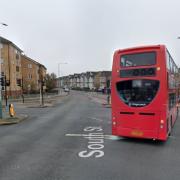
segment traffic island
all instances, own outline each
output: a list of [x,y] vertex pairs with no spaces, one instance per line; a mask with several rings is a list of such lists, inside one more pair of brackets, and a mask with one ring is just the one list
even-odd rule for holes
[[111,104],[105,103],[101,104],[106,108],[111,108]]
[[43,105],[31,104],[32,105],[27,105],[27,108],[46,108],[55,106],[51,103],[47,104],[47,103]]
[[27,119],[29,117],[26,115],[19,115],[21,116],[9,117],[1,119],[0,120],[0,125],[6,125],[17,124]]

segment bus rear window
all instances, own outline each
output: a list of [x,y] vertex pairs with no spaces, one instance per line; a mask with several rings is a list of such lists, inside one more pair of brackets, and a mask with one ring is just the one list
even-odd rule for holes
[[126,104],[131,107],[143,107],[151,103],[152,101],[155,97],[158,91],[160,82],[156,80],[151,80],[139,79],[137,80],[131,80],[121,81],[116,84],[118,94],[119,94],[121,100]]
[[122,67],[129,67],[140,66],[144,66],[155,65],[156,63],[156,53],[154,52],[147,52],[143,53],[139,53],[133,54],[122,55],[120,61],[121,68]]

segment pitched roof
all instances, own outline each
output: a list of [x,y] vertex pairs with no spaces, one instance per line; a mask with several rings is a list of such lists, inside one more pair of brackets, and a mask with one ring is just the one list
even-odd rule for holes
[[10,44],[22,53],[23,51],[16,45],[12,42],[7,39],[5,39],[5,38],[0,36],[0,42],[8,44]]
[[21,54],[21,56],[29,60],[30,61],[31,61],[36,64],[43,67],[43,68],[47,70],[47,68],[42,64],[36,61],[25,55]]

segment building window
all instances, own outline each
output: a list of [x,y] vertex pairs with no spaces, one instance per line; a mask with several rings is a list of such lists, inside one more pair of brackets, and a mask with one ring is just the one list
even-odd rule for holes
[[16,64],[17,66],[21,66],[20,59],[16,59]]
[[28,68],[32,68],[32,64],[28,64]]
[[21,86],[21,79],[18,79],[16,80],[17,86]]
[[32,79],[32,74],[28,74],[28,79]]
[[16,54],[16,59],[19,59],[19,54]]
[[20,69],[19,66],[16,66],[16,72],[19,72]]
[[169,109],[173,108],[176,104],[176,94],[174,93],[170,94],[169,95]]
[[5,73],[3,72],[1,72],[1,76],[5,76]]

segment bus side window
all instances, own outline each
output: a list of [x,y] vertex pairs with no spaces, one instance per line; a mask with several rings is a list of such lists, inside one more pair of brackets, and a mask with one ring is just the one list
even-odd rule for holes
[[169,89],[169,73],[167,71],[167,89]]
[[166,59],[167,69],[170,70],[170,60],[168,51],[166,51]]

